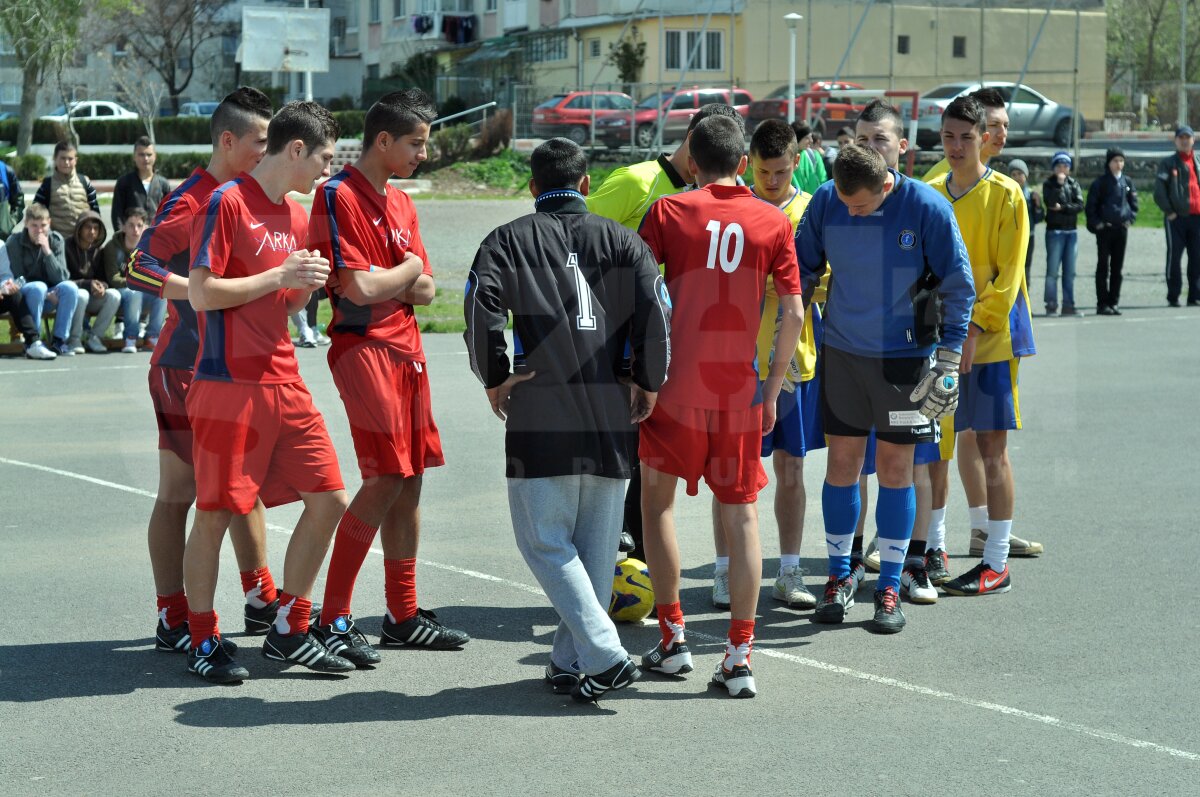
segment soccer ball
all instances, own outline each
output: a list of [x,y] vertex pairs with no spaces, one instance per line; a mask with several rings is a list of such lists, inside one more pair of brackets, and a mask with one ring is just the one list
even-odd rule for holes
[[616,564],[611,600],[608,612],[612,619],[619,622],[639,623],[651,613],[654,606],[654,594],[647,566],[639,560],[628,558]]

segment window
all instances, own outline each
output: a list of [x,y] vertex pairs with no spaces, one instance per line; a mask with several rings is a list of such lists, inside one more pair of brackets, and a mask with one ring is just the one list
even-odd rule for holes
[[956,58],[966,58],[966,36],[954,36],[952,40],[952,56]]
[[690,92],[681,92],[673,97],[671,105],[671,110],[681,110],[694,108],[694,95]]
[[20,94],[21,87],[15,83],[7,83],[0,86],[0,104],[16,104],[20,102]]
[[907,35],[898,35],[896,50],[897,54],[910,54],[910,37]]
[[566,34],[533,35],[527,39],[526,50],[526,60],[531,63],[562,61],[567,59],[568,38]]
[[380,78],[380,64],[370,64],[366,66],[367,78],[372,80],[376,80]]
[[1025,87],[1018,88],[1014,102],[1039,105],[1043,104],[1043,100]]
[[98,117],[110,117],[115,115],[114,109],[110,106],[102,104],[94,106],[94,115]]
[[228,58],[235,58],[239,45],[239,37],[235,35],[222,35],[221,40],[222,54]]
[[598,38],[592,38],[588,40],[588,57],[593,59],[595,58],[599,58],[601,54],[601,40]]
[[485,6],[485,10],[491,12],[495,12],[497,9],[497,0],[486,0]]
[[739,91],[735,91],[734,100],[734,106],[743,105],[750,105],[753,101],[751,95],[745,92]]
[[704,71],[721,71],[723,67],[723,41],[724,31],[706,31],[702,37],[700,31],[666,31],[665,38],[664,67],[669,70],[680,70],[684,68],[685,62],[695,54],[690,63],[690,69]]
[[406,4],[405,0],[393,0],[393,18],[401,18],[406,16]]
[[369,0],[369,22],[373,24],[377,24],[381,22],[381,0]]

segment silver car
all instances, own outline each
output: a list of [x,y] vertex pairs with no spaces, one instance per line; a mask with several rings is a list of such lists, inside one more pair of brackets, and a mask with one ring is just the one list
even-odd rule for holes
[[941,114],[954,99],[984,87],[995,88],[1011,103],[1008,109],[1010,124],[1008,139],[1010,145],[1026,143],[1033,140],[1048,140],[1061,147],[1070,146],[1073,137],[1072,118],[1082,132],[1085,128],[1083,117],[1067,106],[1056,103],[1024,84],[1018,85],[1011,82],[984,81],[986,82],[963,82],[940,85],[919,97],[918,145],[925,148],[934,147],[940,142]]

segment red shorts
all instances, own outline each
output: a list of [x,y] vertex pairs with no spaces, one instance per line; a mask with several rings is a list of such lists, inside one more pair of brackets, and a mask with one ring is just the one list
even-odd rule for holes
[[248,514],[260,496],[267,508],[299,500],[301,493],[319,493],[344,489],[337,458],[322,416],[314,407],[311,396],[302,382],[274,385],[265,385],[196,380],[187,395],[187,407],[194,438],[194,461],[198,509],[209,511],[226,509],[240,515]]
[[185,369],[151,365],[148,374],[149,390],[159,429],[158,449],[172,452],[189,465],[193,465],[193,438],[191,424],[187,413],[186,400],[194,373]]
[[385,475],[413,476],[422,474],[426,468],[441,466],[444,462],[440,435],[432,417],[429,384],[425,364],[403,358],[390,345],[364,344],[328,357],[334,381],[345,405],[362,479]]
[[727,504],[744,504],[756,501],[758,492],[769,483],[759,457],[762,441],[761,422],[761,406],[742,411],[722,411],[693,408],[659,401],[650,417],[640,425],[639,460],[647,467],[685,479],[688,495],[697,495],[701,475],[719,502]]

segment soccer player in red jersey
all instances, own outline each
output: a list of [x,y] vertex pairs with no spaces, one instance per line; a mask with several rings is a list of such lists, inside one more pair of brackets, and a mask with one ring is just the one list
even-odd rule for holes
[[[183,587],[183,558],[188,510],[196,495],[192,453],[192,432],[185,405],[198,346],[197,318],[187,299],[191,222],[218,185],[257,165],[265,153],[271,109],[269,98],[255,88],[243,87],[226,96],[214,112],[211,123],[213,151],[207,168],[199,168],[162,202],[152,225],[143,235],[128,264],[128,286],[170,300],[168,318],[151,359],[148,382],[159,429],[159,487],[148,530],[148,543],[158,603],[155,643],[158,650],[186,652],[191,645],[187,603]],[[276,588],[267,565],[264,509],[260,501],[248,515],[233,519],[231,536],[246,596],[245,625],[247,633],[267,633],[277,607]]]
[[215,190],[193,228],[189,299],[199,314],[200,350],[186,404],[193,429],[198,511],[185,549],[184,570],[192,638],[187,667],[210,681],[240,681],[249,673],[230,657],[221,641],[213,602],[221,541],[233,515],[248,515],[260,496],[267,507],[302,499],[305,506],[288,547],[278,613],[262,647],[265,657],[323,672],[346,672],[355,668],[350,661],[329,653],[320,638],[308,632],[312,587],[347,499],[332,442],[301,378],[287,326],[289,314],[306,304],[312,292],[326,283],[330,270],[328,259],[306,249],[307,219],[302,207],[286,196],[289,191],[310,192],[316,179],[328,175],[339,125],[327,110],[312,102],[292,102],[280,110],[268,125],[267,153],[251,174],[243,173]]
[[419,502],[424,470],[444,464],[439,433],[433,421],[425,359],[413,305],[431,303],[436,289],[411,198],[387,184],[392,174],[408,178],[426,158],[426,145],[436,109],[426,93],[414,89],[391,93],[374,104],[365,115],[363,155],[321,187],[314,202],[309,237],[310,248],[328,253],[334,270],[328,284],[334,312],[328,360],[348,417],[363,483],[338,526],[327,578],[319,631],[330,651],[363,667],[378,663],[381,659],[352,621],[351,600],[355,581],[377,532],[383,545],[387,612],[381,630],[381,643],[443,649],[460,647],[470,639],[465,633],[441,626],[433,613],[418,608],[414,576],[419,538]]
[[677,481],[684,478],[688,494],[695,495],[702,475],[717,499],[730,553],[731,618],[725,654],[711,681],[735,697],[753,697],[756,691],[749,661],[761,575],[756,499],[767,479],[760,460],[761,436],[774,428],[777,401],[790,358],[775,358],[761,387],[756,369],[756,341],[766,280],[770,274],[779,295],[781,321],[772,350],[794,352],[803,326],[803,306],[791,224],[784,213],[735,183],[746,167],[744,134],[733,119],[712,116],[692,131],[690,161],[700,189],[659,199],[648,212],[639,231],[664,269],[672,302],[671,362],[653,414],[642,424],[640,444],[644,545],[653,582],[662,641],[642,659],[645,669],[674,675],[692,670],[679,597],[680,562],[672,512]]

